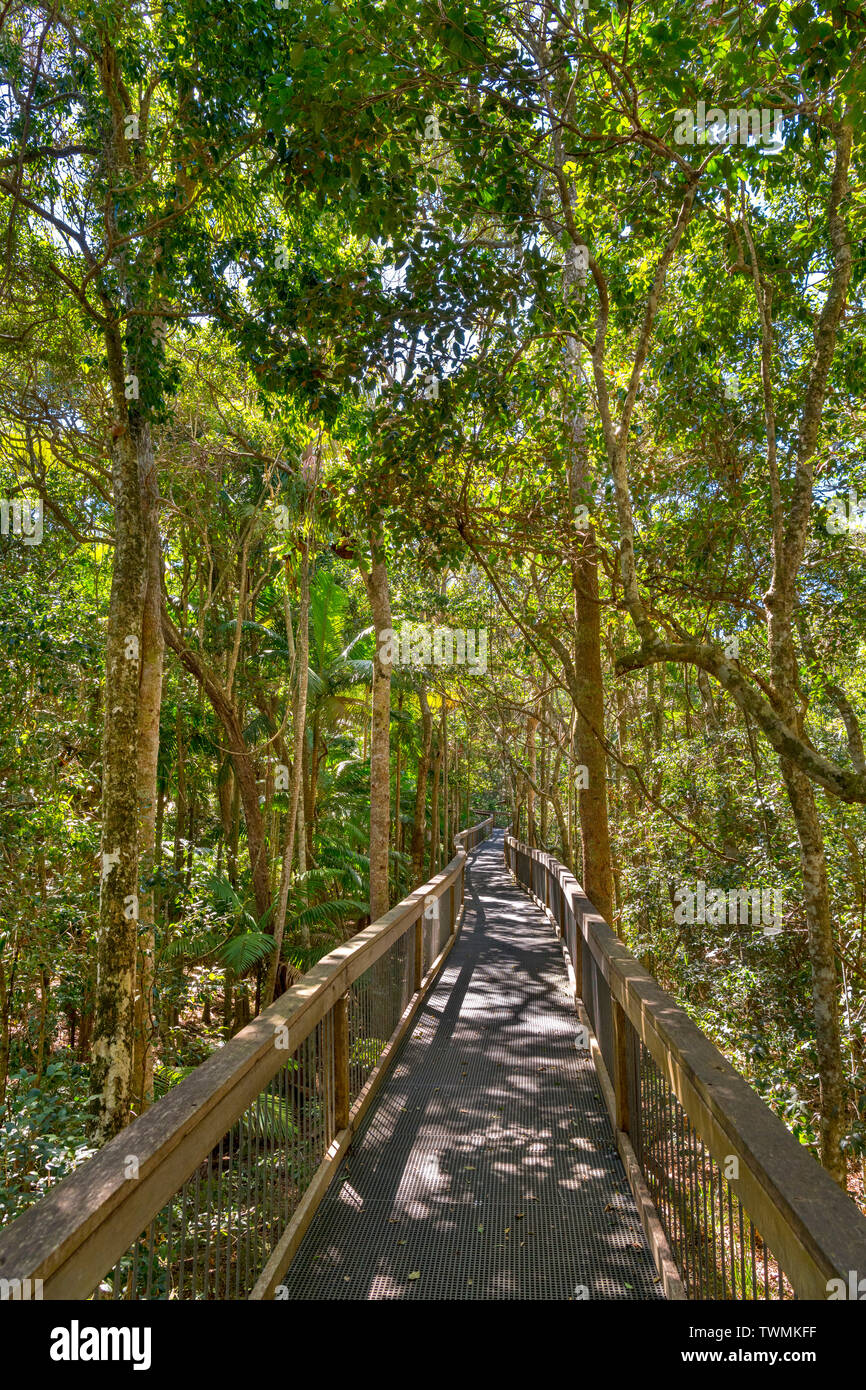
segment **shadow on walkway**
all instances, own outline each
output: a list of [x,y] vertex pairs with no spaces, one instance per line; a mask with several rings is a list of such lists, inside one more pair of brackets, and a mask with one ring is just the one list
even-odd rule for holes
[[502,831],[477,850],[468,870],[463,929],[376,1099],[372,1112],[351,1146],[284,1280],[290,1299],[445,1299],[539,1300],[660,1298],[660,1289],[590,1058],[576,1048],[577,1024],[560,947],[548,919],[509,877],[502,860]]

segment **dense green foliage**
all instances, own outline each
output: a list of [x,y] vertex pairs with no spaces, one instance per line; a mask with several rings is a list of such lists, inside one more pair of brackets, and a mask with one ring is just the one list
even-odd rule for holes
[[[575,576],[592,548],[598,586],[606,780],[615,927],[804,1143],[818,1150],[828,1057],[815,1040],[816,908],[803,907],[811,864],[772,723],[787,720],[816,800],[827,878],[844,1102],[841,1142],[850,1190],[862,1198],[866,1168],[866,765],[862,765],[866,591],[860,533],[828,529],[832,499],[864,490],[864,30],[853,6],[803,3],[580,5],[332,3],[29,4],[13,0],[0,18],[3,301],[0,310],[0,498],[41,500],[42,542],[0,536],[0,1063],[1,1217],[12,1215],[85,1155],[95,1001],[105,734],[112,711],[106,659],[119,510],[117,450],[146,425],[155,456],[166,647],[161,689],[153,862],[140,891],[153,899],[153,982],[148,1001],[156,1096],[256,1013],[272,955],[282,873],[289,872],[280,989],[369,920],[370,719],[377,639],[363,574],[384,555],[393,624],[486,634],[486,666],[395,663],[391,679],[390,901],[447,863],[455,830],[494,810],[581,873],[582,728],[575,614],[585,596]],[[716,887],[780,892],[784,930],[770,938],[750,924],[677,923],[676,889],[702,881]],[[782,148],[676,143],[677,112],[698,105],[782,111]],[[791,645],[783,653],[767,593],[791,580]],[[142,389],[123,406],[112,332]],[[128,165],[116,153],[130,114],[143,128]],[[298,812],[293,815],[290,781],[297,728],[303,745]],[[581,294],[568,293],[569,256],[587,247]]]

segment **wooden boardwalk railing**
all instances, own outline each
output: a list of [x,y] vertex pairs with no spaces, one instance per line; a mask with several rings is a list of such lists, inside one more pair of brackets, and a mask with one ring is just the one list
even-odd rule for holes
[[857,1286],[866,1275],[866,1219],[753,1090],[635,958],[595,909],[569,871],[548,853],[525,846],[506,833],[504,851],[507,867],[553,919],[573,970],[576,1004],[596,1061],[621,1154],[652,1245],[671,1250],[687,1297],[699,1299],[826,1298]]
[[43,1298],[190,1299],[270,1298],[403,1036],[452,944],[462,916],[466,855],[489,833],[493,817],[456,836],[456,855],[445,869],[373,924],[327,955],[298,983],[0,1235],[0,1278],[13,1288],[41,1279]]

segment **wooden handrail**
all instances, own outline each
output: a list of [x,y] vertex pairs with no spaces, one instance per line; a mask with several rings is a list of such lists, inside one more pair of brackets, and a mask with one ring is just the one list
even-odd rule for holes
[[[739,1158],[739,1176],[728,1180],[754,1224],[774,1252],[799,1298],[827,1298],[827,1280],[842,1277],[847,1288],[850,1271],[866,1277],[866,1218],[721,1053],[643,967],[595,908],[571,873],[551,855],[523,844],[506,834],[504,850],[508,865],[515,850],[544,866],[561,887],[578,928],[610,990],[715,1161],[721,1164],[731,1155]],[[576,977],[580,979],[580,962],[574,963]]]
[[[0,1279],[42,1279],[44,1298],[85,1298],[195,1170],[349,988],[419,919],[430,896],[440,898],[458,879],[462,887],[467,852],[461,843],[451,863],[375,922],[322,958],[305,976],[182,1081],[0,1234]],[[458,839],[485,838],[490,820],[461,833]]]
[[473,842],[468,848],[471,849],[488,835],[493,825],[494,818],[491,814],[485,821],[456,834],[454,841],[455,849],[460,850],[466,848],[464,841],[470,837],[474,837]]

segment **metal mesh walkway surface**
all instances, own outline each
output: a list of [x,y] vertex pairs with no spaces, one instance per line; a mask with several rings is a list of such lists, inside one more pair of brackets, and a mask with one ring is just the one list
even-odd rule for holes
[[355,1138],[283,1281],[290,1299],[548,1300],[661,1298],[661,1292],[589,1054],[577,1048],[577,1023],[559,943],[547,917],[511,879],[502,860],[502,831],[480,847],[467,874],[464,927],[401,1048],[366,1121]]

